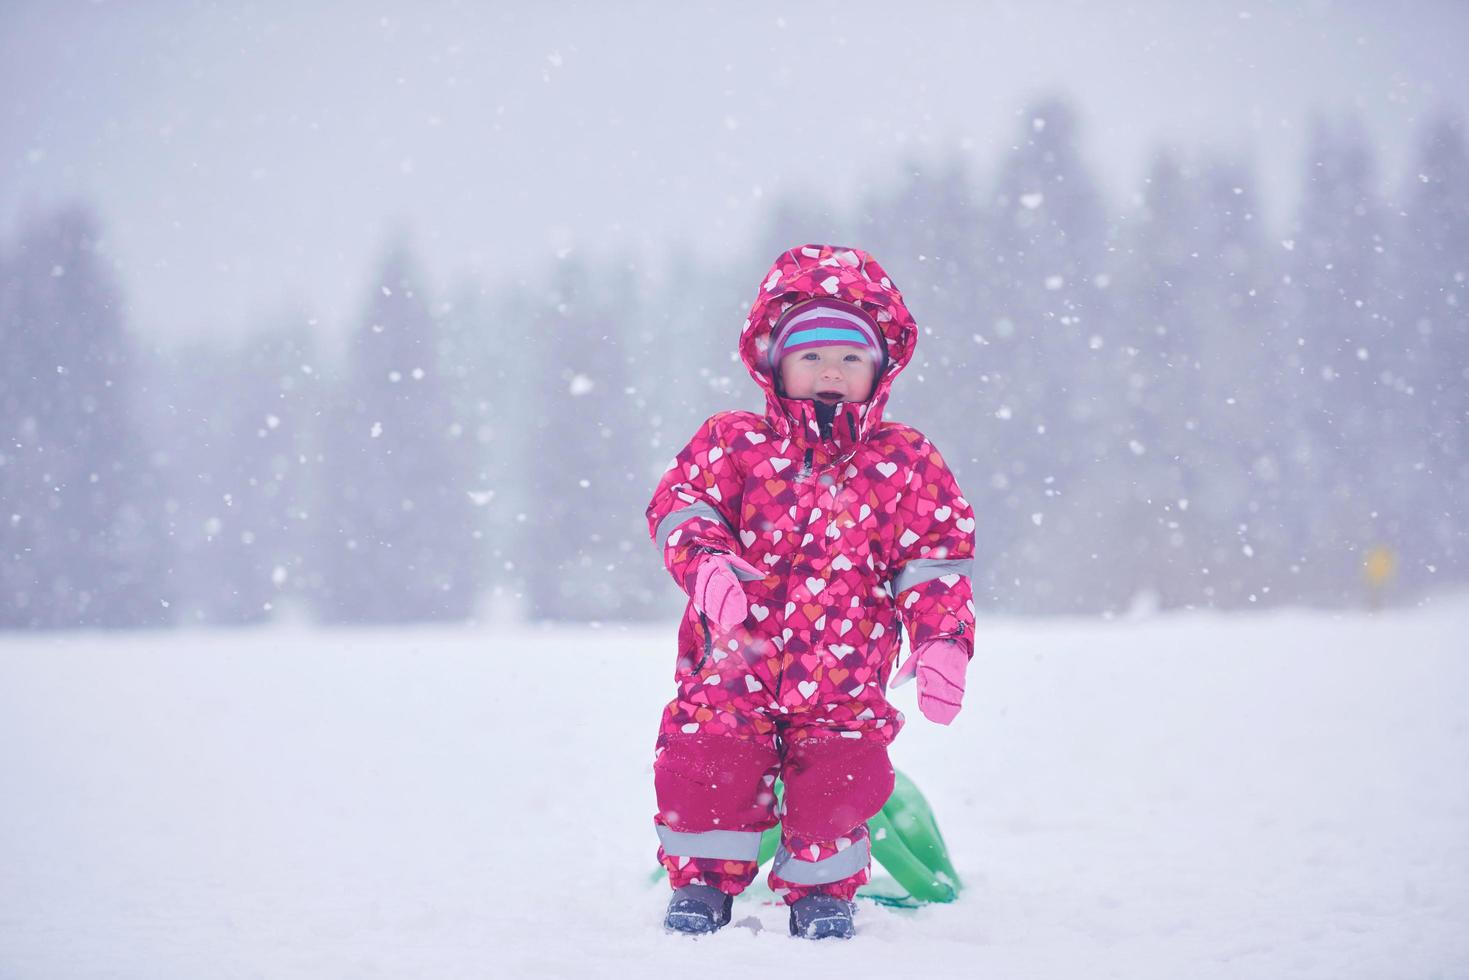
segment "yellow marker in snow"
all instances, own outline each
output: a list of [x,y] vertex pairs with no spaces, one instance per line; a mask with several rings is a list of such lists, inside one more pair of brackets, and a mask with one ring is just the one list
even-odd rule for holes
[[1379,545],[1368,550],[1365,557],[1363,567],[1367,583],[1375,590],[1381,590],[1391,579],[1395,570],[1396,558],[1392,550],[1385,546]]
[[1363,573],[1368,589],[1368,607],[1374,611],[1382,607],[1387,588],[1394,574],[1396,565],[1396,557],[1393,551],[1385,545],[1377,545],[1368,550],[1363,561]]

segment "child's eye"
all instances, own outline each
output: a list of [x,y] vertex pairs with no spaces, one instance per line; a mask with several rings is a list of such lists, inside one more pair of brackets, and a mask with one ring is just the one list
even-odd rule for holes
[[802,356],[802,360],[812,361],[819,360],[819,354],[813,351],[809,351]]
[[863,356],[853,353],[846,355],[845,360],[849,362],[860,362]]

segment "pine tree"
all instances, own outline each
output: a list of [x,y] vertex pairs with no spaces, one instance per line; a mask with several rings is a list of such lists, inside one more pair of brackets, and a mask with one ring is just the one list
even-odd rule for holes
[[642,517],[648,494],[642,439],[646,431],[639,407],[643,400],[631,376],[635,349],[624,327],[637,319],[637,303],[623,268],[601,281],[584,261],[572,256],[558,263],[545,300],[532,314],[533,352],[544,386],[527,409],[534,447],[527,467],[533,501],[523,528],[528,600],[532,617],[567,620],[635,619],[647,614],[659,597],[645,558],[647,532]]
[[473,518],[474,559],[490,613],[500,617],[519,618],[523,613],[524,594],[517,515],[524,515],[534,502],[524,483],[525,466],[534,451],[525,423],[525,407],[534,383],[531,339],[525,330],[527,301],[520,286],[506,286],[493,293],[466,282],[442,317],[447,370],[454,406],[454,428],[465,445]]
[[1019,608],[1052,611],[1124,602],[1129,582],[1107,570],[1116,548],[1108,536],[1119,495],[1129,493],[1125,471],[1131,457],[1115,364],[1117,349],[1111,326],[1109,230],[1101,195],[1080,158],[1076,117],[1067,104],[1051,99],[1024,112],[1019,136],[1004,158],[987,214],[989,262],[977,303],[991,317],[984,348],[997,425],[987,425],[990,484],[1003,506],[985,529],[986,545],[1010,571],[1008,589]]
[[975,180],[962,159],[954,157],[930,169],[915,162],[905,166],[896,184],[886,193],[872,195],[860,208],[862,230],[858,244],[876,256],[898,283],[921,331],[913,361],[894,389],[890,417],[915,423],[940,447],[962,485],[969,486],[986,472],[979,463],[983,425],[993,421],[994,404],[986,389],[984,337],[979,285],[983,278],[983,217]]
[[157,513],[158,487],[148,448],[137,423],[137,350],[125,330],[97,221],[85,207],[70,207],[34,220],[22,228],[16,248],[0,262],[0,346],[4,353],[0,403],[4,442],[0,446],[0,528],[0,625],[26,627],[100,627],[154,625],[171,620],[162,580],[168,556]]
[[[1211,272],[1203,255],[1204,218],[1198,172],[1169,152],[1157,154],[1145,181],[1125,239],[1124,263],[1117,286],[1128,314],[1117,333],[1124,383],[1121,394],[1133,419],[1129,460],[1122,474],[1136,491],[1115,517],[1122,525],[1108,566],[1142,594],[1154,596],[1164,605],[1201,601],[1200,571],[1210,563],[1202,553],[1214,527],[1200,528],[1200,500],[1191,500],[1194,466],[1208,466],[1198,450],[1201,437],[1200,350],[1207,327],[1201,306]],[[1219,474],[1228,487],[1230,474]]]
[[477,596],[479,571],[471,493],[476,490],[470,449],[456,418],[443,360],[441,326],[419,288],[420,277],[405,245],[390,247],[377,276],[359,328],[353,335],[336,405],[323,447],[323,503],[314,521],[324,536],[321,546],[322,579],[317,602],[324,619],[343,622],[390,622],[459,619],[471,615]]
[[311,339],[301,327],[302,317],[288,317],[280,324],[225,348],[207,344],[185,349],[172,359],[168,372],[169,406],[165,416],[172,478],[169,510],[178,553],[172,590],[179,613],[186,621],[217,624],[250,623],[269,619],[308,590],[311,575],[309,523],[313,484],[318,397]]
[[1391,476],[1402,518],[1412,531],[1403,535],[1402,575],[1411,590],[1462,577],[1469,571],[1469,411],[1469,161],[1462,118],[1444,115],[1426,125],[1402,198],[1402,211],[1392,239],[1394,293],[1396,298],[1394,357],[1380,381],[1387,392],[1395,444],[1402,449]]
[[1282,347],[1271,318],[1271,285],[1252,172],[1240,164],[1214,160],[1189,165],[1165,152],[1155,159],[1132,224],[1121,287],[1129,315],[1125,345],[1128,400],[1138,419],[1137,430],[1146,450],[1136,460],[1134,482],[1146,489],[1147,513],[1132,531],[1147,547],[1136,550],[1135,578],[1157,593],[1163,606],[1194,604],[1230,607],[1269,596],[1285,562],[1278,527],[1279,466],[1270,432],[1280,409],[1275,399]]
[[1297,229],[1290,239],[1289,288],[1285,293],[1286,313],[1301,345],[1302,372],[1297,385],[1287,389],[1287,410],[1302,420],[1289,456],[1288,481],[1302,492],[1291,508],[1297,521],[1295,550],[1308,562],[1302,584],[1327,602],[1355,601],[1359,593],[1359,569],[1363,551],[1382,540],[1384,499],[1381,488],[1388,434],[1381,426],[1383,398],[1378,365],[1391,346],[1383,239],[1385,215],[1375,187],[1375,165],[1371,144],[1359,122],[1334,127],[1318,120],[1308,148],[1308,172]]

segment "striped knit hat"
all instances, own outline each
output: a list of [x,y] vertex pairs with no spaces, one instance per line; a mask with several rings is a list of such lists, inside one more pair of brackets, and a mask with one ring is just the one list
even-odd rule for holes
[[768,360],[776,373],[782,358],[788,354],[808,349],[831,345],[848,345],[868,350],[881,369],[885,356],[880,330],[874,319],[857,305],[834,299],[817,298],[793,306],[778,319],[773,328]]

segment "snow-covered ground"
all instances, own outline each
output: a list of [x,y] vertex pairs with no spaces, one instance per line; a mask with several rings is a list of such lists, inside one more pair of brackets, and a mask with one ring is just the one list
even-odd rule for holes
[[1180,613],[1131,623],[1006,621],[984,623],[967,706],[952,730],[932,727],[911,708],[911,687],[897,693],[910,718],[893,758],[928,794],[968,888],[959,903],[907,913],[863,904],[855,942],[807,944],[786,936],[783,911],[758,894],[736,900],[735,927],[700,941],[661,932],[664,892],[646,881],[653,864],[650,750],[658,710],[671,687],[672,629],[302,631],[0,637],[0,978],[426,978],[536,976],[1159,978],[1466,978],[1469,959],[1469,601],[1374,616],[1284,612],[1231,617]]

